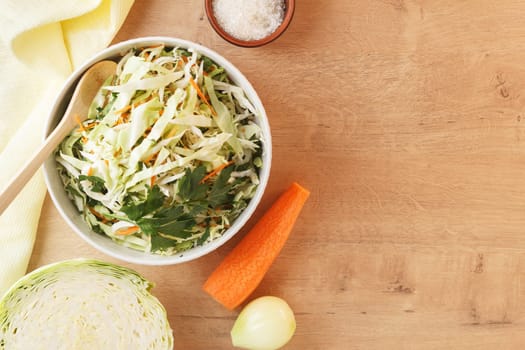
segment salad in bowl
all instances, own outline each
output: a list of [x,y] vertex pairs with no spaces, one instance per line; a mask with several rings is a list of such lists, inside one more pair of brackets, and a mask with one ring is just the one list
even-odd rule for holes
[[[262,104],[248,81],[231,63],[212,51],[196,44],[177,39],[149,38],[117,44],[93,60],[110,59],[118,61],[115,74],[107,78],[91,105],[85,120],[62,141],[52,158],[46,162],[45,171],[50,193],[62,214],[81,236],[107,253],[129,261],[143,260],[136,253],[147,255],[147,264],[173,263],[194,258],[223,243],[243,225],[260,199],[268,178],[271,155],[269,127]],[[100,237],[112,243],[100,244]],[[60,104],[55,109],[55,116],[59,114]],[[118,245],[117,252],[109,244]]]

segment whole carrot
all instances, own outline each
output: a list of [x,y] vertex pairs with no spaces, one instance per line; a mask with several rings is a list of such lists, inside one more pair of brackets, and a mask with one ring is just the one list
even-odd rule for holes
[[294,182],[277,200],[242,240],[225,258],[205,282],[203,289],[215,299],[229,309],[233,309],[239,305],[255,290],[281,250],[288,238],[299,214],[310,193],[298,184]]

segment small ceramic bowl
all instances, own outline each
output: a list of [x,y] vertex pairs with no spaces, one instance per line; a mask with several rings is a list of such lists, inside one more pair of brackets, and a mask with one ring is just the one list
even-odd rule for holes
[[57,164],[53,156],[46,160],[44,164],[44,176],[51,197],[60,214],[74,231],[82,238],[101,252],[124,261],[144,265],[167,265],[181,263],[198,258],[214,250],[226,242],[238,232],[251,216],[261,199],[269,177],[272,151],[270,130],[264,107],[255,90],[245,76],[231,63],[227,59],[210,49],[189,41],[175,38],[161,37],[145,37],[119,43],[100,52],[75,71],[67,81],[58,95],[45,128],[45,135],[50,134],[61,118],[68,104],[78,80],[86,70],[96,62],[109,59],[117,61],[132,48],[139,48],[155,46],[163,44],[167,47],[176,47],[196,50],[197,52],[210,58],[225,69],[232,81],[243,89],[259,114],[258,123],[262,130],[263,148],[262,158],[263,164],[259,174],[260,182],[253,197],[247,207],[225,232],[222,236],[206,244],[169,256],[150,254],[128,248],[117,243],[106,236],[98,234],[91,230],[85,222],[66,192],[57,170]]
[[205,10],[210,23],[214,30],[225,40],[235,45],[243,47],[258,47],[269,43],[275,40],[285,32],[292,20],[295,8],[295,0],[284,0],[285,8],[284,18],[280,25],[275,31],[264,38],[257,40],[252,40],[248,41],[239,39],[225,31],[220,25],[214,13],[213,4],[214,0],[205,0]]

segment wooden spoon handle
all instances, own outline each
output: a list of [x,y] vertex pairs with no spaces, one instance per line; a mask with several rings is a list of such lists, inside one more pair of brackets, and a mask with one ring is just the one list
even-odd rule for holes
[[86,118],[89,107],[106,78],[115,73],[116,63],[112,61],[100,61],[87,70],[80,79],[76,87],[70,102],[60,122],[50,135],[46,139],[42,145],[33,156],[27,162],[8,185],[4,188],[0,194],[0,216],[26,184],[59,144],[70,132],[77,122],[76,118],[82,121]]
[[71,118],[63,118],[59,124],[36,152],[17,173],[0,194],[0,215],[1,215],[23,188],[45,161],[56,148],[63,138],[71,131],[75,124],[71,122]]

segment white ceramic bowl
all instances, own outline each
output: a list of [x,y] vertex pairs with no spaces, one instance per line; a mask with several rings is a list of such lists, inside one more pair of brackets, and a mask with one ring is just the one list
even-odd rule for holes
[[108,237],[93,232],[83,220],[75,206],[68,196],[58,174],[57,166],[53,155],[44,164],[44,171],[45,179],[51,198],[61,215],[76,233],[95,248],[110,256],[132,263],[146,265],[167,265],[181,263],[198,258],[214,250],[226,242],[239,231],[253,213],[261,199],[269,178],[272,149],[270,129],[264,107],[255,90],[245,76],[228,60],[212,50],[192,42],[176,38],[162,37],[145,37],[130,40],[116,44],[100,52],[89,60],[72,74],[60,92],[53,107],[45,129],[45,135],[49,134],[58,123],[66,108],[76,84],[81,76],[90,66],[99,61],[109,59],[117,61],[131,48],[138,48],[156,45],[162,43],[169,47],[191,48],[213,60],[218,64],[224,67],[232,81],[243,89],[259,113],[260,117],[258,121],[263,133],[263,165],[260,171],[260,183],[253,197],[246,208],[221,237],[211,242],[171,256],[163,256],[141,252],[117,244]]

